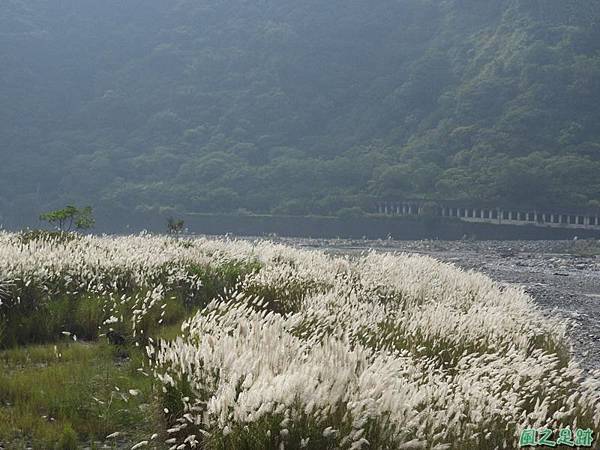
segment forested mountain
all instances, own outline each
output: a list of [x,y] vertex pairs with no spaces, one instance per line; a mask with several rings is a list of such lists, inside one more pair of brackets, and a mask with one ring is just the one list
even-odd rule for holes
[[371,198],[459,199],[514,204],[585,207],[600,205],[600,2],[593,0],[195,0],[1,0],[0,13],[0,216],[28,215],[73,201],[106,209],[144,210],[171,206],[179,211],[242,211],[296,214],[330,214],[354,205],[368,209]]

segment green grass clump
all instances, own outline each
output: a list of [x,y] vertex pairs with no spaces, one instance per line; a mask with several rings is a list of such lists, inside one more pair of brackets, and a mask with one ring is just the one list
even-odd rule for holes
[[[153,394],[152,380],[137,371],[137,360],[119,360],[108,345],[99,343],[64,343],[56,345],[40,345],[2,351],[0,356],[0,442],[18,448],[20,442],[33,442],[33,448],[46,449],[76,449],[81,442],[103,441],[112,432],[128,430],[132,441],[139,436],[145,436],[157,427],[153,411],[157,409]],[[129,393],[129,389],[136,389],[140,393],[134,396]]]
[[56,445],[57,450],[76,450],[78,446],[78,438],[77,434],[69,423],[65,423],[57,446]]
[[63,295],[49,300],[33,295],[20,297],[20,302],[0,311],[0,327],[3,331],[0,335],[0,348],[8,348],[32,343],[36,344],[53,342],[60,338],[63,331],[67,331],[74,334],[83,339],[93,339],[97,338],[102,321],[107,317],[104,310],[105,298],[93,295]]
[[262,266],[259,261],[234,261],[225,262],[216,266],[189,265],[187,269],[191,276],[198,276],[203,286],[188,299],[188,305],[196,309],[206,306],[213,299],[222,297],[227,290],[231,290],[248,275],[260,271]]

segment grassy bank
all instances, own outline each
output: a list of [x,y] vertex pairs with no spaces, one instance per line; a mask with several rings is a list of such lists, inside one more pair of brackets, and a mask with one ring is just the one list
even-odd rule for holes
[[2,281],[0,377],[0,440],[16,448],[33,443],[42,449],[111,444],[117,447],[224,450],[326,449],[447,448],[475,449],[517,447],[520,430],[528,426],[596,428],[600,423],[599,374],[586,377],[570,356],[564,325],[543,317],[523,290],[498,285],[488,278],[421,256],[366,253],[353,259],[291,248],[262,241],[253,242],[222,239],[180,239],[145,235],[124,237],[28,236],[0,233],[0,277]]
[[134,441],[148,435],[162,424],[154,402],[152,380],[136,370],[139,360],[121,357],[105,343],[73,342],[42,345],[32,345],[0,352],[0,364],[3,370],[0,376],[0,440],[10,449],[77,449],[84,443],[93,448],[99,448],[106,442],[111,442],[105,438],[116,430],[127,430],[126,441]]
[[[17,269],[19,274],[3,280],[0,290],[0,444],[8,448],[71,449],[86,444],[92,448],[110,447],[125,448],[165,427],[164,418],[153,380],[144,369],[145,359],[144,345],[153,339],[168,339],[178,334],[182,321],[233,287],[246,275],[259,269],[256,263],[225,260],[212,264],[188,261],[175,265],[167,263],[156,266],[154,272],[140,275],[139,267],[108,267],[106,271],[79,273],[80,266],[66,272],[59,271],[41,279],[32,267],[23,266]],[[12,235],[4,243],[32,255],[42,248],[63,251],[70,245],[79,245],[83,237],[73,234],[28,232]],[[124,341],[117,345],[106,337],[112,332]],[[156,308],[155,301],[169,299]],[[145,305],[143,315],[137,308]],[[117,437],[105,439],[116,431]]]

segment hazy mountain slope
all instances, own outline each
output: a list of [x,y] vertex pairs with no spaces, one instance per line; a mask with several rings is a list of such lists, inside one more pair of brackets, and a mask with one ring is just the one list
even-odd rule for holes
[[0,215],[31,214],[73,200],[106,208],[144,208],[169,206],[188,211],[248,210],[299,213],[330,213],[349,205],[368,207],[370,197],[460,198],[498,202],[588,206],[600,198],[600,107],[600,9],[596,0],[499,0],[303,1],[181,0],[75,1],[7,0],[0,5]]

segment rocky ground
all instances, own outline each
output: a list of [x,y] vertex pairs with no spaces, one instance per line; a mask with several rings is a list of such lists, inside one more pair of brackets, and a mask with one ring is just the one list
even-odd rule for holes
[[335,253],[356,253],[372,248],[378,251],[395,251],[425,254],[456,265],[465,269],[472,269],[485,273],[497,281],[520,285],[534,298],[544,314],[555,316],[567,322],[574,353],[583,368],[589,370],[600,369],[600,242],[587,240],[571,241],[401,241],[385,240],[371,241],[349,240],[280,239],[288,243],[302,247],[323,248]]

